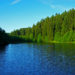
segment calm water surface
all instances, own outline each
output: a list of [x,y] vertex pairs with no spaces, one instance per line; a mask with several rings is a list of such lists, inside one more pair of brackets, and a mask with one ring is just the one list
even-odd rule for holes
[[75,75],[75,44],[10,44],[4,47],[0,47],[0,75]]

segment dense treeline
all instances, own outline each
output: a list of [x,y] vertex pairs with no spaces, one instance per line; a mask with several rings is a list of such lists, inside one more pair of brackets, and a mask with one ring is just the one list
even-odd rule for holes
[[26,42],[28,41],[24,39],[16,36],[10,36],[9,34],[5,33],[5,31],[4,30],[0,28],[0,47],[2,44],[2,46],[6,45],[10,43],[18,43],[22,42]]
[[27,42],[56,42],[54,43],[59,42],[75,42],[75,10],[73,9],[67,12],[65,10],[65,12],[61,14],[57,14],[54,16],[48,17],[44,19],[43,19],[35,25],[34,23],[33,27],[25,28],[19,29],[21,30],[16,30],[12,32],[9,34],[5,33],[5,31],[0,28],[0,45],[5,45],[10,43],[14,43]]
[[8,44],[8,36],[5,32],[5,31],[0,28],[0,45],[4,45]]
[[69,10],[68,12],[66,11],[61,14],[56,14],[54,17],[54,15],[50,17],[48,17],[44,19],[43,19],[35,25],[35,23],[31,29],[31,27],[27,28],[22,28],[22,29],[11,32],[11,34],[9,35],[11,35],[23,38],[27,40],[29,40],[35,42],[75,42],[75,9],[71,9],[73,10]]

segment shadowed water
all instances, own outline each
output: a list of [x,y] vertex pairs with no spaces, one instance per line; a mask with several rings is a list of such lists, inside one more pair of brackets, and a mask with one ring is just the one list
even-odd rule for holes
[[0,75],[75,75],[75,44],[10,44],[5,47],[0,47]]

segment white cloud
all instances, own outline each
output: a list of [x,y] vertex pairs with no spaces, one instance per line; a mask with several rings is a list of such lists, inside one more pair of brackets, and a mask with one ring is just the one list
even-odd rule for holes
[[68,10],[69,8],[70,7],[65,7],[61,5],[51,5],[49,6],[53,9],[57,9],[60,10],[58,9],[63,10]]
[[15,0],[10,4],[13,5],[19,3],[21,0]]
[[60,5],[50,5],[51,8],[59,11],[65,11],[66,10],[67,11],[73,8],[75,8],[75,7],[68,7]]
[[[44,4],[55,10],[61,11],[68,10],[72,8],[75,8],[74,4],[75,2],[75,0],[55,0],[57,1],[53,0],[37,0]],[[68,6],[67,4],[68,2]]]

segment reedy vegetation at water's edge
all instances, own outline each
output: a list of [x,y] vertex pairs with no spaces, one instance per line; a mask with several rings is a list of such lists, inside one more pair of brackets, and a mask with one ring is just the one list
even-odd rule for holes
[[[18,42],[22,39],[22,42],[24,39],[24,41],[39,42],[44,42],[49,43],[47,42],[58,43],[66,42],[64,43],[73,42],[71,43],[75,42],[75,9],[71,9],[73,10],[69,10],[67,13],[66,11],[61,14],[56,14],[55,16],[44,18],[46,19],[43,19],[35,25],[33,25],[32,29],[31,27],[27,28],[23,28],[19,30],[14,31],[9,34],[11,39],[11,37],[18,37],[16,38],[17,42]],[[20,38],[20,40],[17,40],[19,38]],[[13,40],[14,42],[15,38]],[[11,41],[12,42],[12,38]]]

